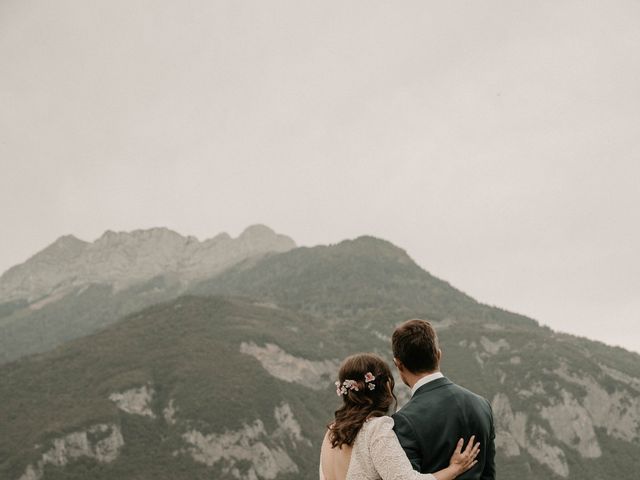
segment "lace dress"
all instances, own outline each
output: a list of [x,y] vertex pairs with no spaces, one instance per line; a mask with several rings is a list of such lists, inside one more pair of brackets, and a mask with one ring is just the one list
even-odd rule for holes
[[[413,469],[393,430],[394,422],[391,417],[385,416],[368,419],[357,435],[352,448],[350,462],[345,480],[436,480],[432,474],[420,474]],[[319,476],[320,480],[326,480],[322,470],[322,462],[321,460]]]

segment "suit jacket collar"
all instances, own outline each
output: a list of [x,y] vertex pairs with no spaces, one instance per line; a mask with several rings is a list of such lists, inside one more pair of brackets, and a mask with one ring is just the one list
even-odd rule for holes
[[441,371],[437,371],[432,373],[425,375],[418,380],[411,389],[411,396],[413,396],[418,389],[425,384],[435,380],[444,376]]
[[412,398],[414,398],[419,395],[421,395],[434,390],[440,388],[444,386],[454,384],[446,377],[441,377],[426,384],[418,388],[414,394]]

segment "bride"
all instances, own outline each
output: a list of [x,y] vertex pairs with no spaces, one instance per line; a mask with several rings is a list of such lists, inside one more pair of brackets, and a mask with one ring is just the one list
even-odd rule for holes
[[365,353],[351,356],[344,360],[339,370],[339,379],[336,383],[336,392],[342,399],[342,405],[335,413],[334,421],[329,425],[322,444],[320,459],[320,480],[453,480],[476,464],[479,447],[472,436],[463,452],[463,439],[459,440],[448,467],[438,472],[423,474],[414,471],[393,430],[394,420],[387,415],[396,402],[393,377],[387,364],[379,355]]

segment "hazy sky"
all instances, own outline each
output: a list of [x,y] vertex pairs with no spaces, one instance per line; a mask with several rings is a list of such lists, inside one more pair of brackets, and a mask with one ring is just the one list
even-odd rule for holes
[[65,233],[92,241],[104,231],[166,226],[203,239],[225,230],[235,236],[249,224],[264,223],[306,245],[333,243],[367,233],[384,238],[406,249],[421,266],[478,299],[528,315],[551,327],[640,350],[640,2],[634,1],[348,1],[69,1],[1,0],[0,13],[0,272],[23,260]]

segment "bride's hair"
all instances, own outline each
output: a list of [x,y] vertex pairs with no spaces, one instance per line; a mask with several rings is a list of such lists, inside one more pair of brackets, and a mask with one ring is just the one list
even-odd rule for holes
[[[367,418],[387,415],[391,409],[396,407],[397,400],[393,392],[394,386],[394,380],[388,365],[379,355],[368,353],[362,353],[347,357],[342,363],[338,373],[337,392],[342,398],[342,406],[335,411],[334,421],[329,425],[329,439],[333,448],[339,448],[343,445],[351,446]],[[376,379],[371,381],[371,375]]]

